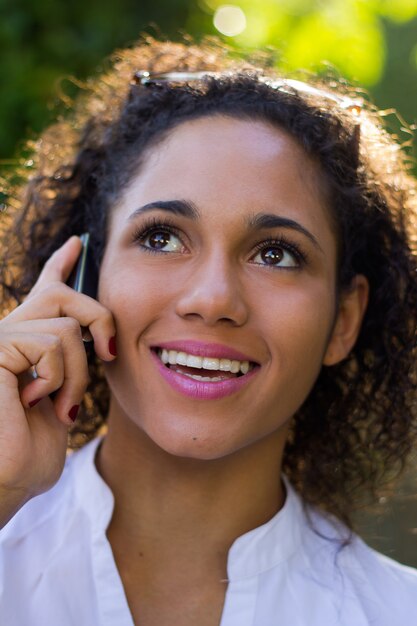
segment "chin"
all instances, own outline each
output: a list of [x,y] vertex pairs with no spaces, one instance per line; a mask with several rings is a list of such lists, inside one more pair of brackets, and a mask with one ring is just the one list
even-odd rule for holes
[[195,460],[206,461],[216,460],[227,456],[231,454],[241,447],[236,443],[226,440],[225,433],[220,431],[218,423],[214,427],[216,432],[208,432],[209,429],[203,429],[188,425],[175,428],[171,421],[170,428],[156,427],[155,423],[150,431],[146,432],[148,436],[156,446],[168,454],[175,457]]

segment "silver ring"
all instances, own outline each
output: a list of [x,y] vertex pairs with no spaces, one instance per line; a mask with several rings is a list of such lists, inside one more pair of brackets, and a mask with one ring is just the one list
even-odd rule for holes
[[82,340],[84,343],[88,343],[94,340],[88,328],[82,328]]

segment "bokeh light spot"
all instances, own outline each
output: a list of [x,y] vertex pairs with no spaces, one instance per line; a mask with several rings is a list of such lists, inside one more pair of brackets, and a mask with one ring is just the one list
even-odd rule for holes
[[245,14],[240,7],[233,5],[221,5],[216,11],[213,20],[214,25],[217,30],[224,35],[232,37],[240,34],[245,30],[247,23]]

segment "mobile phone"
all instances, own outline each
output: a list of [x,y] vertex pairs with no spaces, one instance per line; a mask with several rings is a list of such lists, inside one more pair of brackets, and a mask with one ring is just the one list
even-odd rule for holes
[[68,279],[67,284],[76,291],[84,294],[96,299],[97,295],[98,279],[98,273],[92,252],[89,245],[90,239],[89,233],[83,233],[80,237],[83,245],[77,262]]
[[[92,252],[89,245],[90,239],[89,233],[83,233],[80,237],[82,244],[82,248],[78,260],[67,281],[67,285],[74,289],[77,293],[82,293],[96,299],[97,295],[98,281],[98,273]],[[92,354],[92,336],[88,329],[82,327],[82,336],[86,350],[88,355]]]

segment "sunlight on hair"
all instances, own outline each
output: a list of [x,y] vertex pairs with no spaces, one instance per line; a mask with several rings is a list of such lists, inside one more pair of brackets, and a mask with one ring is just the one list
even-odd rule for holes
[[240,34],[246,29],[247,23],[245,14],[240,7],[231,5],[222,5],[216,11],[213,20],[214,25],[217,30],[224,35],[232,37]]

